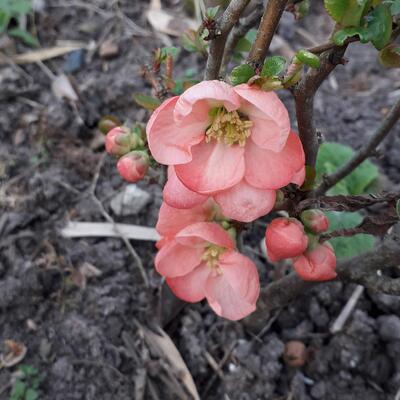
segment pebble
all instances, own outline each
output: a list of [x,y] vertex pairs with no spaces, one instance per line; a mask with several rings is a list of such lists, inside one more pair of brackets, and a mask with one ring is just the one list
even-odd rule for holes
[[143,190],[135,184],[128,185],[113,198],[110,203],[110,206],[115,215],[120,216],[135,215],[139,213],[150,201],[151,197],[149,193]]
[[114,40],[110,39],[108,39],[102,43],[99,49],[99,56],[104,59],[109,59],[115,57],[119,54],[119,48],[117,44]]
[[400,318],[395,315],[385,315],[378,318],[379,332],[380,337],[385,341],[400,340]]

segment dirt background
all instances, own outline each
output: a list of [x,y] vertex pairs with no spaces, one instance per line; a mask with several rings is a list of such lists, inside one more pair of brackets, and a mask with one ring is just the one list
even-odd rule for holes
[[[104,222],[104,216],[90,194],[94,181],[96,196],[117,222],[154,226],[161,201],[161,189],[158,184],[141,182],[139,186],[151,196],[149,203],[136,215],[118,217],[110,209],[110,201],[126,185],[117,174],[114,161],[107,156],[102,163],[103,139],[95,126],[102,115],[111,114],[123,120],[146,122],[148,114],[132,102],[132,93],[150,91],[139,75],[141,65],[148,60],[152,49],[166,43],[166,37],[154,32],[145,19],[148,2],[121,0],[118,8],[105,1],[63,2],[48,0],[34,19],[42,47],[54,45],[58,39],[99,43],[111,38],[118,46],[117,55],[108,61],[100,57],[96,49],[82,52],[84,61],[70,75],[79,94],[79,101],[73,102],[55,98],[47,69],[37,64],[0,66],[0,341],[11,339],[24,344],[28,349],[24,363],[38,368],[41,379],[39,398],[45,400],[174,399],[189,398],[170,377],[164,360],[150,352],[144,341],[141,326],[151,327],[158,309],[157,298],[161,282],[153,270],[154,243],[131,241],[142,260],[150,280],[151,290],[146,290],[130,253],[119,238],[67,239],[61,237],[60,230],[68,220]],[[234,400],[273,399],[379,400],[400,398],[400,298],[364,292],[343,331],[335,336],[328,332],[355,287],[335,282],[319,286],[273,316],[259,336],[239,322],[235,323],[217,318],[205,304],[190,305],[176,311],[164,328],[177,347],[189,369],[202,399]],[[375,50],[367,45],[353,44],[347,53],[348,65],[339,67],[321,89],[316,99],[316,119],[324,140],[339,140],[357,148],[375,128],[400,91],[400,77],[393,71],[384,70],[377,62]],[[278,33],[292,49],[313,45],[312,40],[325,41],[331,29],[331,23],[318,2],[304,21],[294,23],[291,15],[286,12]],[[382,171],[394,182],[400,182],[400,136],[398,128],[385,143],[377,161]],[[261,220],[245,236],[245,251],[257,263],[263,283],[270,281],[273,269],[262,256],[259,247],[266,221]],[[283,360],[284,346],[290,340],[299,340],[307,346],[308,359],[303,367],[291,368]],[[182,52],[178,61],[177,76],[191,66],[200,77],[205,64],[201,58]],[[44,63],[56,75],[70,70],[76,60],[65,55]],[[0,399],[9,399],[14,368],[0,369]],[[86,263],[96,267],[102,275],[88,278],[84,290],[78,270]],[[4,52],[26,52],[26,47],[2,38],[0,44]],[[289,93],[283,91],[282,96],[293,116],[293,104]],[[181,13],[181,3],[164,2],[165,7]],[[145,31],[142,36],[125,17]],[[311,35],[307,40],[298,28],[306,29]],[[100,165],[98,181],[93,180]]]

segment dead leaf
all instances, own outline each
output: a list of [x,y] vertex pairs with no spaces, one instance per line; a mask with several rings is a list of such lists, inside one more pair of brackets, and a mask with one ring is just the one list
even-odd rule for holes
[[200,400],[198,392],[192,376],[181,355],[171,339],[162,328],[158,327],[158,332],[157,334],[143,326],[140,326],[143,332],[144,338],[150,348],[161,357],[163,357],[175,370],[180,380],[191,395],[194,400]]
[[71,83],[66,75],[63,74],[58,76],[52,81],[52,90],[56,97],[60,98],[66,98],[73,101],[78,101],[78,96],[73,87]]
[[197,30],[200,25],[193,19],[189,18],[182,15],[174,15],[169,13],[161,8],[161,3],[157,0],[153,0],[147,13],[147,18],[149,22],[153,29],[159,32],[178,37],[182,35],[186,31],[190,29]]
[[4,341],[6,347],[8,352],[5,354],[0,355],[0,368],[4,367],[8,368],[13,366],[17,364],[23,360],[27,352],[27,348],[24,344],[13,341],[9,339]]
[[102,275],[102,271],[97,268],[92,264],[87,262],[84,262],[79,268],[79,270],[82,274],[88,278],[93,277],[98,277]]

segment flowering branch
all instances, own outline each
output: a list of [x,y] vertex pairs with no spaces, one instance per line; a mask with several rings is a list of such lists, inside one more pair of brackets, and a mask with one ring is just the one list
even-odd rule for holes
[[385,139],[400,117],[400,99],[398,99],[378,128],[367,143],[344,165],[335,172],[328,176],[324,176],[321,184],[315,191],[315,195],[320,195],[324,193],[349,174],[374,152],[377,146]]
[[346,50],[347,44],[339,48],[334,48],[322,54],[320,60],[322,65],[317,69],[311,68],[299,83],[294,92],[297,119],[298,123],[299,135],[303,145],[306,156],[306,164],[313,167],[315,164],[319,145],[317,132],[314,123],[314,98],[317,91],[321,85],[338,64],[343,63],[342,58]]
[[267,54],[269,47],[282,15],[289,0],[272,0],[269,1],[262,17],[255,41],[252,46],[247,60],[249,64],[259,67],[263,62]]
[[242,13],[248,4],[250,0],[232,0],[218,21],[215,31],[216,37],[210,41],[209,54],[207,61],[204,80],[212,80],[218,78],[220,70],[226,42],[229,33],[233,27],[238,21]]

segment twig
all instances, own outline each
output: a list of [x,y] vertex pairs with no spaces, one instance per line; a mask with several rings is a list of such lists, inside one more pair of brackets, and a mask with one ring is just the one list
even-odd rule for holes
[[144,283],[146,287],[149,287],[149,282],[141,259],[123,232],[119,229],[117,225],[113,219],[105,209],[101,201],[96,197],[95,192],[101,169],[103,165],[105,157],[105,154],[103,154],[98,163],[96,170],[89,192],[90,196],[93,201],[97,206],[105,219],[112,224],[115,232],[117,232],[123,241],[131,255],[138,267],[142,277]]
[[322,183],[315,191],[315,195],[318,196],[326,192],[326,191],[352,172],[356,168],[375,151],[376,147],[384,140],[399,119],[400,117],[400,98],[399,98],[375,132],[360,150],[344,165],[331,175],[324,177]]
[[210,80],[217,79],[220,71],[225,44],[229,33],[238,20],[243,11],[248,4],[250,0],[232,0],[220,18],[218,19],[216,29],[217,37],[211,40],[209,48],[209,55],[207,61],[204,80]]
[[263,62],[267,54],[269,47],[282,15],[289,0],[269,0],[262,18],[255,41],[253,44],[248,57],[247,62],[258,68]]
[[232,31],[228,37],[225,48],[222,64],[224,66],[228,63],[231,56],[234,50],[240,39],[244,37],[250,29],[254,27],[261,18],[263,13],[263,5],[262,1],[257,3],[256,7],[251,13],[251,14],[241,20],[238,25],[234,27]]
[[349,299],[339,315],[331,326],[330,331],[333,334],[340,332],[350,316],[354,310],[357,303],[364,290],[364,287],[360,285],[357,285]]
[[[320,54],[326,51],[337,48],[341,48],[332,42],[328,42],[323,44],[322,44],[306,49],[310,52],[316,54]],[[360,40],[358,36],[354,36],[349,38],[344,41],[344,45],[347,45],[354,42],[358,42]]]
[[294,95],[299,134],[306,156],[306,165],[314,167],[316,160],[319,145],[317,132],[314,123],[314,98],[317,91],[323,82],[329,75],[337,65],[341,63],[347,46],[346,45],[340,48],[335,48],[322,54],[320,61],[321,65],[319,69],[310,68],[307,73],[300,82],[294,91]]

